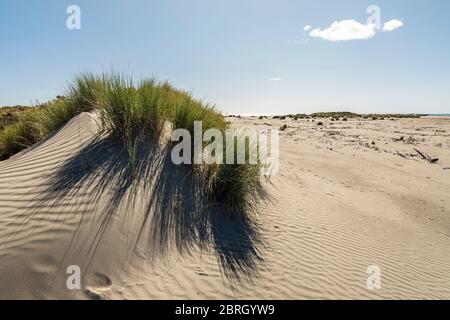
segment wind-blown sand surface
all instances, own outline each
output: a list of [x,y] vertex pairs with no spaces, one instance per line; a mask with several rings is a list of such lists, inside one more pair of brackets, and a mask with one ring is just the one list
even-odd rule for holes
[[[105,143],[96,141],[100,148],[92,154],[86,146],[99,130],[94,115],[83,113],[45,141],[0,164],[0,298],[135,299],[373,299],[450,298],[450,119],[442,118],[331,121],[323,119],[324,127],[305,119],[297,121],[249,118],[228,118],[237,127],[277,128],[287,123],[287,129],[282,132],[280,151],[280,172],[266,183],[274,203],[264,205],[253,226],[214,217],[209,220],[208,240],[196,242],[190,238],[190,221],[176,221],[161,203],[146,211],[149,199],[145,186],[122,186],[120,158],[102,148]],[[82,290],[68,290],[66,268],[70,265],[80,265],[84,277]],[[379,265],[382,273],[381,290],[368,290],[366,269],[369,265]],[[160,182],[151,182],[152,188],[170,195],[171,185],[181,184],[182,179],[175,174]],[[84,173],[99,159],[91,159],[94,155],[102,158],[106,171],[88,177]],[[440,160],[432,165],[420,157],[414,148]],[[139,225],[147,226],[145,232],[139,232]]]

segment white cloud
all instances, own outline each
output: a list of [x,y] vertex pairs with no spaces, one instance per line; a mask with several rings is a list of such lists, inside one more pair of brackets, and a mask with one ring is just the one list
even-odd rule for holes
[[390,32],[399,28],[400,28],[404,25],[402,21],[395,19],[389,21],[385,23],[384,24],[382,30],[382,31],[386,32]]
[[318,28],[312,30],[309,35],[314,38],[321,38],[332,42],[339,41],[359,40],[370,39],[374,37],[376,33],[375,29],[375,25],[371,24],[362,24],[354,20],[344,20],[340,21],[335,21],[329,28],[322,30]]
[[276,82],[282,81],[282,78],[271,78],[268,80]]
[[[331,42],[357,40],[364,40],[373,38],[380,30],[376,26],[375,24],[363,24],[351,19],[339,21],[333,22],[331,26],[323,30],[319,28],[312,29],[313,27],[309,25],[305,26],[304,30],[309,32],[309,36],[313,38],[320,38]],[[402,27],[405,24],[400,20],[394,19],[384,23],[382,30],[381,31],[386,32],[390,32]]]

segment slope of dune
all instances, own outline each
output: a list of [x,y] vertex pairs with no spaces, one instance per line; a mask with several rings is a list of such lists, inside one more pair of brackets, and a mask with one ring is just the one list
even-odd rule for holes
[[[262,128],[288,125],[281,135],[280,172],[265,183],[274,201],[266,205],[253,224],[228,220],[212,212],[202,221],[190,221],[188,213],[177,213],[177,192],[190,192],[182,187],[183,174],[163,157],[154,160],[155,169],[138,182],[128,182],[121,162],[120,147],[97,135],[98,125],[94,114],[82,113],[45,141],[0,163],[0,298],[93,299],[293,299],[450,298],[450,169],[450,119],[405,119],[394,121],[365,121],[357,119],[346,122],[326,122],[322,127],[306,120],[232,119],[232,126]],[[71,265],[80,266],[83,277],[81,290],[68,290],[66,268]],[[381,289],[372,291],[367,288],[367,267],[376,264],[381,270]],[[437,164],[431,164],[418,157],[415,148],[440,158]],[[400,136],[413,137],[412,144],[397,140]]]

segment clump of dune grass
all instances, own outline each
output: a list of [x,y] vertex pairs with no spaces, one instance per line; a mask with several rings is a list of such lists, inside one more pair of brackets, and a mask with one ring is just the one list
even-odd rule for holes
[[104,104],[107,86],[106,85],[109,80],[105,75],[99,76],[88,73],[83,73],[76,75],[73,81],[68,84],[68,98],[75,109],[86,111],[92,111],[90,110],[101,108]]
[[63,98],[59,98],[38,106],[33,111],[28,114],[24,113],[24,122],[34,123],[33,127],[39,140],[46,138],[49,134],[63,126],[67,121],[84,111],[88,111],[88,109],[79,106],[69,99]]
[[[212,202],[219,206],[223,213],[230,217],[248,218],[253,213],[258,212],[262,201],[268,198],[261,176],[261,170],[262,166],[261,159],[257,158],[255,163],[250,161],[250,153],[254,152],[259,153],[258,146],[255,141],[251,141],[249,137],[243,137],[238,135],[234,137],[232,145],[235,160],[238,160],[238,140],[244,140],[244,150],[239,150],[239,152],[245,152],[244,164],[235,163],[231,164],[222,164],[218,166],[211,180],[210,198]],[[227,154],[227,144],[225,144],[223,152]]]
[[136,174],[138,163],[138,156],[139,150],[147,144],[157,144],[164,127],[164,124],[166,119],[168,91],[164,84],[158,83],[151,79],[144,80],[135,86],[131,78],[126,78],[118,74],[113,74],[110,76],[103,76],[102,81],[103,85],[101,103],[99,109],[101,121],[104,129],[116,138],[121,138],[127,151],[131,168],[133,174]]
[[[132,79],[114,73],[97,77],[84,75],[74,83],[83,83],[83,92],[98,92],[100,97],[93,96],[86,99],[87,104],[98,109],[103,128],[112,135],[122,140],[127,150],[131,169],[134,175],[139,165],[138,154],[150,144],[157,144],[163,132],[166,122],[171,122],[173,129],[187,129],[194,138],[194,121],[201,121],[203,129],[215,128],[224,131],[227,125],[222,116],[214,110],[214,107],[194,98],[187,92],[175,89],[166,82],[159,82],[153,79],[144,79],[134,84]],[[72,92],[82,92],[75,87]],[[75,100],[80,101],[86,98]],[[90,84],[94,88],[89,88]]]
[[[138,165],[137,153],[141,150],[146,150],[146,144],[157,144],[167,122],[171,122],[173,129],[187,129],[194,139],[194,121],[201,121],[203,131],[213,128],[220,130],[224,136],[228,125],[223,116],[215,110],[214,106],[194,98],[189,92],[175,89],[166,82],[158,82],[153,79],[144,79],[136,83],[131,79],[118,74],[111,74],[100,77],[86,76],[76,82],[80,82],[84,85],[88,84],[84,91],[91,92],[100,92],[101,97],[89,98],[87,102],[90,106],[97,105],[103,126],[110,134],[122,139],[127,150],[131,169],[134,174]],[[250,212],[257,211],[259,201],[265,197],[264,189],[260,174],[260,166],[256,164],[250,164],[247,159],[246,164],[237,164],[191,165],[191,172],[196,178],[192,180],[208,189],[207,200],[221,207],[228,216],[245,216]],[[89,90],[89,83],[96,87]]]
[[[228,125],[223,116],[215,110],[214,106],[194,98],[189,92],[174,89],[170,84],[152,79],[144,79],[136,83],[132,79],[116,73],[102,75],[84,74],[77,75],[69,85],[67,95],[29,109],[21,115],[17,122],[6,126],[0,133],[0,159],[4,159],[44,139],[72,118],[82,112],[94,110],[99,113],[103,131],[111,136],[122,140],[128,155],[131,172],[134,176],[139,165],[139,153],[148,150],[146,146],[158,144],[167,122],[171,123],[173,129],[187,129],[194,139],[194,121],[201,121],[203,132],[211,128],[219,129],[224,135]],[[247,159],[246,164],[237,164],[191,165],[195,183],[207,186],[208,194],[206,199],[223,208],[227,215],[244,217],[251,211],[257,210],[259,202],[265,195],[258,164],[250,164]]]
[[213,181],[211,196],[213,200],[223,208],[223,212],[232,217],[236,216],[241,217],[247,217],[249,213],[257,212],[261,201],[267,197],[260,175],[260,166],[256,164],[226,164],[219,166]]

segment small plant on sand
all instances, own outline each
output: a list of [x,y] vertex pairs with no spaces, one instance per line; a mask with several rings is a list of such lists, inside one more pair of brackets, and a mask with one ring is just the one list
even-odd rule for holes
[[260,169],[258,165],[244,165],[235,164],[231,165],[221,165],[218,169],[213,181],[211,196],[216,203],[221,204],[226,214],[232,217],[234,216],[245,217],[249,214],[257,211],[261,200],[266,198],[265,190],[260,177]]
[[[248,218],[250,214],[258,211],[261,201],[268,197],[260,175],[260,163],[250,164],[249,162],[251,146],[249,140],[245,139],[245,164],[223,164],[218,166],[211,182],[210,197],[215,204],[219,205],[225,214],[230,217]],[[234,156],[237,160],[238,141],[237,136],[234,141]],[[225,147],[224,152],[226,153]]]

